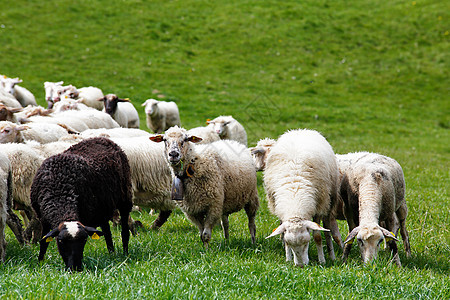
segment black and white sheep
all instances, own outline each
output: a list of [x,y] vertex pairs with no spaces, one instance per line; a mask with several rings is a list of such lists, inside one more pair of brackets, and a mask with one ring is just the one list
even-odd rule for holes
[[[56,238],[59,251],[68,269],[81,270],[82,264],[83,250],[88,236],[96,237],[104,234],[108,250],[113,253],[114,249],[109,223],[113,216],[115,210],[118,209],[121,215],[123,251],[127,254],[129,237],[128,217],[132,207],[130,169],[126,155],[117,144],[106,138],[92,138],[74,145],[62,153],[51,157],[44,161],[35,176],[31,189],[31,203],[42,225],[45,235],[40,242],[39,261],[43,260],[51,238]],[[99,225],[103,232],[96,229]]]
[[121,127],[130,128],[139,128],[139,116],[137,111],[133,105],[129,100],[125,99],[118,98],[116,94],[108,94],[103,97],[98,99],[98,101],[103,101],[104,106],[103,111],[110,115]]
[[141,105],[145,108],[146,118],[146,122],[147,126],[152,132],[157,133],[161,133],[171,127],[176,125],[181,127],[181,124],[178,107],[175,102],[170,102],[160,101],[153,99],[148,99]]
[[409,237],[406,227],[407,207],[405,199],[405,181],[401,166],[394,159],[375,153],[360,152],[341,155],[337,155],[338,164],[341,172],[340,195],[344,203],[344,212],[349,228],[349,234],[345,241],[343,259],[346,260],[350,251],[354,239],[356,236],[364,264],[376,258],[379,247],[382,242],[386,241],[392,251],[394,260],[397,265],[401,265],[396,244],[398,227],[398,221],[407,257],[411,256]]
[[[270,211],[278,217],[282,223],[268,238],[276,235],[283,234],[287,261],[291,261],[293,256],[295,265],[309,264],[308,249],[310,238],[310,231],[313,230],[314,240],[316,244],[320,263],[325,263],[320,231],[325,231],[326,242],[330,258],[335,259],[333,246],[329,230],[340,242],[340,234],[334,216],[337,202],[338,170],[335,155],[330,145],[322,135],[315,130],[291,130],[282,135],[271,148],[266,160],[264,175],[264,182]],[[318,226],[321,219],[325,228]]]
[[[234,141],[219,141],[209,144],[197,145],[193,144],[202,141],[198,137],[189,135],[185,129],[175,126],[167,130],[164,135],[157,135],[149,138],[155,142],[165,142],[165,148],[166,158],[169,163],[173,173],[173,198],[177,200],[180,207],[185,214],[199,229],[201,238],[205,246],[208,246],[213,226],[221,220],[225,238],[229,237],[229,228],[228,215],[235,212],[245,209],[248,219],[248,224],[252,240],[254,244],[256,231],[255,218],[259,203],[256,185],[256,173],[250,152],[242,145]],[[181,192],[176,190],[180,188],[185,192]]]

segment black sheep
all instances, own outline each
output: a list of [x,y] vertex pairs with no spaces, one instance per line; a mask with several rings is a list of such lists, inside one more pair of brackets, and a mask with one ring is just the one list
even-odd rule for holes
[[[126,255],[128,251],[129,232],[128,219],[132,206],[132,199],[130,169],[127,157],[120,147],[109,139],[103,138],[93,138],[81,142],[72,146],[64,152],[46,159],[38,170],[32,184],[31,191],[31,204],[41,222],[44,236],[40,242],[39,261],[43,260],[51,238],[56,237],[58,249],[68,269],[81,270],[83,251],[88,236],[95,238],[104,234],[108,250],[113,253],[114,249],[109,223],[113,216],[114,211],[118,209],[121,216],[123,250]],[[101,227],[102,232],[94,228]]]

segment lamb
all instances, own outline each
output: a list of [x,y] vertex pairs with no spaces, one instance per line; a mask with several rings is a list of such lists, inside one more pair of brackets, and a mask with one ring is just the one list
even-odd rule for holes
[[103,101],[104,106],[103,111],[110,115],[121,127],[130,128],[139,128],[139,116],[137,111],[129,100],[125,99],[120,99],[114,94],[107,94],[107,95],[97,100],[99,101]]
[[[313,230],[314,240],[316,244],[320,263],[325,263],[320,231],[324,231],[330,258],[335,259],[334,251],[330,233],[330,228],[333,235],[340,236],[339,230],[334,216],[337,202],[338,170],[335,155],[330,145],[322,135],[315,130],[299,129],[289,131],[283,134],[272,147],[267,157],[264,175],[264,182],[270,211],[280,219],[281,225],[272,232],[267,238],[283,234],[287,262],[291,261],[293,253],[294,265],[303,266],[309,263],[308,246],[310,239],[309,231]],[[324,228],[317,224],[322,219]]]
[[236,120],[231,116],[220,116],[212,120],[208,120],[207,122],[211,128],[213,128],[219,135],[221,139],[234,140],[246,146],[247,146],[247,135],[245,130],[243,126]]
[[181,124],[178,107],[175,102],[170,102],[160,101],[153,99],[148,99],[141,105],[145,108],[146,118],[146,122],[147,126],[152,132],[157,133],[161,133],[171,127],[176,125],[181,127]]
[[356,237],[358,242],[362,259],[365,264],[375,259],[381,242],[386,241],[393,253],[393,258],[397,265],[401,266],[396,243],[398,230],[397,221],[400,225],[400,230],[407,256],[411,256],[409,237],[406,227],[407,207],[405,199],[405,183],[402,169],[398,162],[391,158],[375,153],[360,152],[343,155],[337,155],[338,162],[341,174],[340,195],[344,203],[344,213],[348,223],[350,233],[346,239],[343,257],[344,261],[348,258],[354,238]]
[[220,138],[217,132],[213,130],[214,129],[210,127],[206,127],[200,126],[202,127],[196,127],[188,130],[188,134],[191,135],[199,137],[202,139],[198,144],[207,144],[215,142],[220,140]]
[[4,76],[2,78],[0,75],[0,80],[2,83],[4,90],[12,95],[18,100],[20,104],[24,107],[28,105],[37,105],[36,100],[34,96],[30,91],[23,87],[18,85],[18,83],[24,82],[20,79],[18,78],[8,78]]
[[256,185],[256,173],[250,152],[242,145],[233,141],[218,141],[211,144],[201,145],[194,145],[202,140],[198,137],[189,135],[185,129],[175,126],[168,129],[164,135],[157,135],[149,138],[155,142],[165,142],[165,154],[171,168],[173,177],[172,198],[178,201],[178,204],[187,217],[198,227],[203,244],[207,248],[211,237],[211,232],[214,225],[221,219],[225,238],[229,238],[229,228],[228,215],[244,208],[247,214],[250,233],[254,244],[256,231],[255,218],[259,203]]
[[[59,251],[65,263],[67,269],[81,271],[82,266],[83,251],[88,235],[95,239],[104,234],[109,252],[113,252],[114,248],[109,223],[113,216],[115,209],[119,210],[121,217],[123,252],[127,255],[129,236],[128,218],[132,207],[130,169],[126,155],[117,144],[106,138],[93,138],[81,142],[72,146],[64,152],[46,159],[39,169],[33,181],[31,189],[31,203],[41,223],[44,232],[48,232],[40,241],[39,261],[43,261],[50,239],[56,238]],[[99,225],[103,231],[96,230]]]
[[41,123],[30,123],[27,125],[21,125],[7,121],[0,121],[0,143],[22,143],[29,140],[33,140],[42,143],[46,143],[58,141],[62,137],[67,135],[70,133],[66,129],[60,126],[55,124]]

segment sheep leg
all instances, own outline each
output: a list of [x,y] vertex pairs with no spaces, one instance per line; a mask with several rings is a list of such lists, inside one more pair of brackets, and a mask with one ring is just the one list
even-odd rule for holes
[[172,210],[161,210],[157,218],[153,223],[151,226],[151,229],[156,230],[158,230],[167,220],[172,212]]
[[[251,237],[252,244],[255,244],[256,240],[256,227],[255,220],[256,212],[258,208],[258,205],[254,205],[251,201],[251,203],[248,203],[244,208],[246,212],[248,219],[248,224],[249,230]],[[256,201],[256,204],[258,204],[258,201]]]
[[[335,256],[333,244],[332,239],[331,232],[327,231],[324,232],[327,248],[329,255],[330,259],[333,261],[335,260]],[[331,221],[330,221],[329,217],[325,217],[324,219],[323,217],[323,222],[324,228],[329,229]]]
[[225,239],[228,240],[229,238],[229,224],[228,215],[223,215],[222,218],[222,226],[224,234]]
[[211,211],[206,215],[204,223],[204,228],[201,237],[204,244],[207,249],[209,242],[211,238],[212,230],[213,227],[217,222],[218,217],[211,213]]
[[124,255],[127,255],[128,253],[128,246],[130,234],[129,220],[129,216],[127,212],[121,212],[121,217],[122,215],[121,222],[122,229],[121,234],[123,247],[123,251]]
[[25,243],[24,233],[23,231],[22,224],[19,218],[12,210],[8,208],[7,214],[8,213],[6,222],[14,234],[18,242],[22,245]]
[[293,255],[292,250],[286,243],[285,245],[286,261],[287,262],[292,261]]
[[400,223],[400,234],[401,234],[405,249],[406,253],[407,258],[411,257],[411,252],[409,239],[409,235],[406,229],[406,223],[407,209],[406,204],[400,206],[396,213],[399,221]]
[[31,219],[29,224],[25,231],[25,238],[29,241],[34,244],[37,243],[42,235],[41,227],[40,222],[35,215],[33,218]]
[[[319,263],[324,264],[325,262],[324,254],[322,244],[322,239],[321,232],[317,230],[313,230],[313,237],[317,248]],[[320,218],[316,217],[314,217],[313,220],[314,222],[318,223],[320,222]]]
[[[392,240],[388,242],[387,243],[392,252],[394,263],[395,261],[396,265],[400,267],[402,265],[401,264],[398,252],[398,248],[396,242],[393,240]],[[393,216],[387,219],[386,222],[386,226],[389,231],[393,231],[394,230],[396,219],[394,214]]]
[[[352,211],[348,204],[344,205],[344,214],[346,218],[349,230],[349,234],[353,229],[357,227],[357,224],[359,224],[359,219],[358,221],[359,216],[354,216]],[[353,241],[350,241],[344,245],[343,256],[342,254],[342,259],[344,263],[347,261],[348,256],[350,253],[352,247]]]
[[111,253],[115,252],[114,251],[114,247],[112,239],[112,235],[110,229],[109,223],[107,221],[106,223],[100,226],[103,232],[108,251]]
[[339,247],[342,252],[344,247],[342,239],[338,226],[336,219],[337,218],[332,217],[331,219],[330,217],[330,226],[331,234],[333,238],[333,239]]
[[[45,254],[47,250],[49,244],[50,243],[43,239],[41,239],[40,242],[40,248],[39,252],[38,261],[43,261],[44,259]],[[51,230],[50,226],[44,225],[43,226],[43,232],[48,232]]]

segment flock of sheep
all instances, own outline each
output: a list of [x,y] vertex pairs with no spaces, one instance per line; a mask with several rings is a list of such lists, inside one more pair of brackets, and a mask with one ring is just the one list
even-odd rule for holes
[[[309,263],[308,249],[312,231],[320,263],[325,263],[321,232],[324,232],[329,258],[335,260],[333,241],[343,250],[343,260],[347,259],[353,242],[356,237],[364,264],[374,259],[382,242],[390,246],[395,264],[401,265],[396,244],[399,229],[408,257],[411,253],[405,222],[407,214],[404,175],[401,167],[395,160],[379,154],[364,152],[336,155],[331,146],[321,134],[313,130],[301,129],[287,131],[276,140],[267,138],[259,141],[255,147],[247,148],[247,137],[244,127],[231,116],[221,116],[208,121],[208,125],[187,130],[182,128],[176,103],[149,99],[144,102],[147,126],[155,135],[139,129],[139,115],[128,99],[122,99],[113,94],[104,95],[100,89],[93,87],[78,88],[58,82],[44,82],[47,108],[38,106],[32,93],[18,85],[22,80],[0,76],[0,259],[4,260],[6,251],[5,226],[9,226],[20,243],[40,242],[39,260],[43,260],[49,242],[55,238],[67,269],[81,270],[84,247],[88,237],[104,236],[109,251],[114,251],[109,222],[120,218],[124,254],[128,251],[129,230],[133,233],[139,222],[132,220],[129,214],[134,205],[160,211],[151,227],[156,230],[165,223],[174,209],[180,208],[189,220],[198,227],[202,243],[208,248],[213,227],[221,222],[225,238],[229,237],[229,214],[245,209],[251,240],[255,243],[256,230],[255,219],[259,205],[256,172],[264,171],[264,184],[270,211],[280,219],[280,225],[266,238],[281,235],[287,259],[300,267]],[[337,224],[338,219],[348,221],[349,234],[343,243]],[[25,231],[22,222],[12,209],[20,211],[25,224]]]

